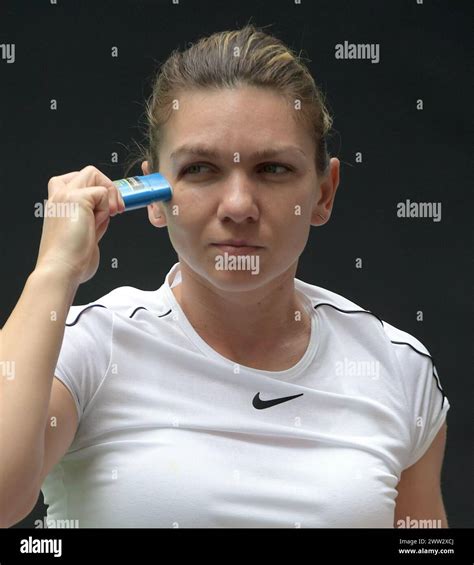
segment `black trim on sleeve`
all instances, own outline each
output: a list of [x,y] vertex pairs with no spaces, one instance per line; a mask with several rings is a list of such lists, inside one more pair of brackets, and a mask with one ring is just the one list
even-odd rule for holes
[[160,317],[160,318],[166,316],[172,312],[172,310],[171,308],[168,312],[162,315],[157,316]]
[[313,307],[316,309],[320,306],[329,306],[339,311],[339,312],[352,314],[353,313],[364,313],[369,314],[377,318],[382,325],[383,327],[383,320],[375,314],[370,311],[366,310],[343,310],[329,303],[320,303]]
[[144,307],[137,307],[132,313],[129,317],[130,319],[133,318],[133,317],[137,311],[141,310],[139,309],[148,310]]
[[[144,307],[137,307],[132,313],[129,317],[129,318],[133,318],[136,312],[142,309],[148,311],[148,309]],[[172,310],[170,309],[167,313],[160,315],[156,316],[159,317],[159,318],[167,316]]]
[[[84,308],[78,315],[76,319],[71,323],[67,323],[64,325],[70,327],[75,325],[78,321],[80,317],[85,311],[94,307],[108,308],[106,306],[99,304],[94,304]],[[129,318],[133,318],[133,317],[138,310],[142,309],[148,311],[148,309],[144,307],[137,307],[132,313],[129,317]],[[167,313],[157,316],[160,318],[168,315],[172,310],[170,309]]]
[[[435,379],[437,387],[442,395],[442,399],[441,410],[443,407],[446,396],[442,388],[439,380],[435,372],[435,366],[433,358],[431,355],[421,352],[411,345],[411,343],[394,341],[390,340],[392,344],[401,345],[407,345],[416,352],[421,355],[427,357],[431,360],[432,366],[432,374]],[[315,304],[314,309],[316,309],[320,306],[329,306],[339,311],[339,312],[351,314],[356,313],[363,313],[370,314],[377,318],[384,327],[383,321],[380,317],[373,313],[367,310],[350,310],[352,311],[343,310],[329,303],[320,303],[316,305]]]
[[70,323],[71,324],[66,323],[65,326],[74,326],[78,321],[80,317],[85,311],[94,307],[97,307],[106,308],[106,306],[98,304],[94,304],[89,306],[88,306],[82,310],[81,311],[78,315],[74,322]]
[[421,355],[430,359],[432,363],[432,372],[433,376],[435,379],[437,387],[441,393],[442,395],[442,401],[441,408],[443,408],[446,396],[442,388],[439,380],[436,374],[434,369],[435,367],[433,358],[429,355],[425,353],[419,351],[409,343],[405,342],[391,341],[391,343],[398,345],[406,345],[408,346],[416,352]]

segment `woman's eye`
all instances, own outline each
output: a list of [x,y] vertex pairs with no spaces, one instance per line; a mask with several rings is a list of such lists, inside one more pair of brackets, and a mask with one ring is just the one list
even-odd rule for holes
[[[199,168],[205,167],[203,168],[210,168],[205,166],[207,165],[197,164],[193,164],[189,166],[184,168],[181,173],[183,175],[189,173],[191,169],[196,168],[196,167]],[[193,174],[192,172],[191,174]]]
[[[290,168],[284,165],[282,165],[278,163],[268,163],[262,166],[264,167],[261,168],[272,167],[279,167],[284,169],[283,173],[288,172],[292,171],[291,170]],[[280,174],[282,174],[281,172]]]

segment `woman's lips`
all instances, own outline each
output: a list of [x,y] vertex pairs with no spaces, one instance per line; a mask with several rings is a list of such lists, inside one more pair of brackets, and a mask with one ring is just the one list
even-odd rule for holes
[[236,246],[220,244],[211,244],[220,250],[229,254],[236,255],[243,255],[256,252],[264,248],[261,247],[247,246]]

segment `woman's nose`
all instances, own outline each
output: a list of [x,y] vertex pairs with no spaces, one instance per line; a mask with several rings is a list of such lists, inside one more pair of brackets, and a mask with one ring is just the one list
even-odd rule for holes
[[235,175],[226,181],[219,196],[218,216],[220,220],[228,217],[237,222],[245,221],[249,217],[255,220],[258,218],[259,212],[256,200],[256,186],[252,185],[251,181],[243,175]]

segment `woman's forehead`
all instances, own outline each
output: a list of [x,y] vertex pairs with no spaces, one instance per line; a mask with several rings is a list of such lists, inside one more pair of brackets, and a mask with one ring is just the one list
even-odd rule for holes
[[308,149],[307,128],[297,121],[289,104],[278,97],[271,98],[263,91],[263,99],[258,100],[243,94],[240,99],[229,104],[225,94],[219,101],[219,95],[212,92],[212,97],[204,98],[198,93],[194,99],[191,93],[177,99],[178,103],[164,129],[162,138],[169,150],[170,159],[175,160],[187,154],[215,157],[225,148],[243,152],[247,150],[253,154],[261,153],[260,157],[270,157],[278,152],[289,154],[290,151],[305,154]]

